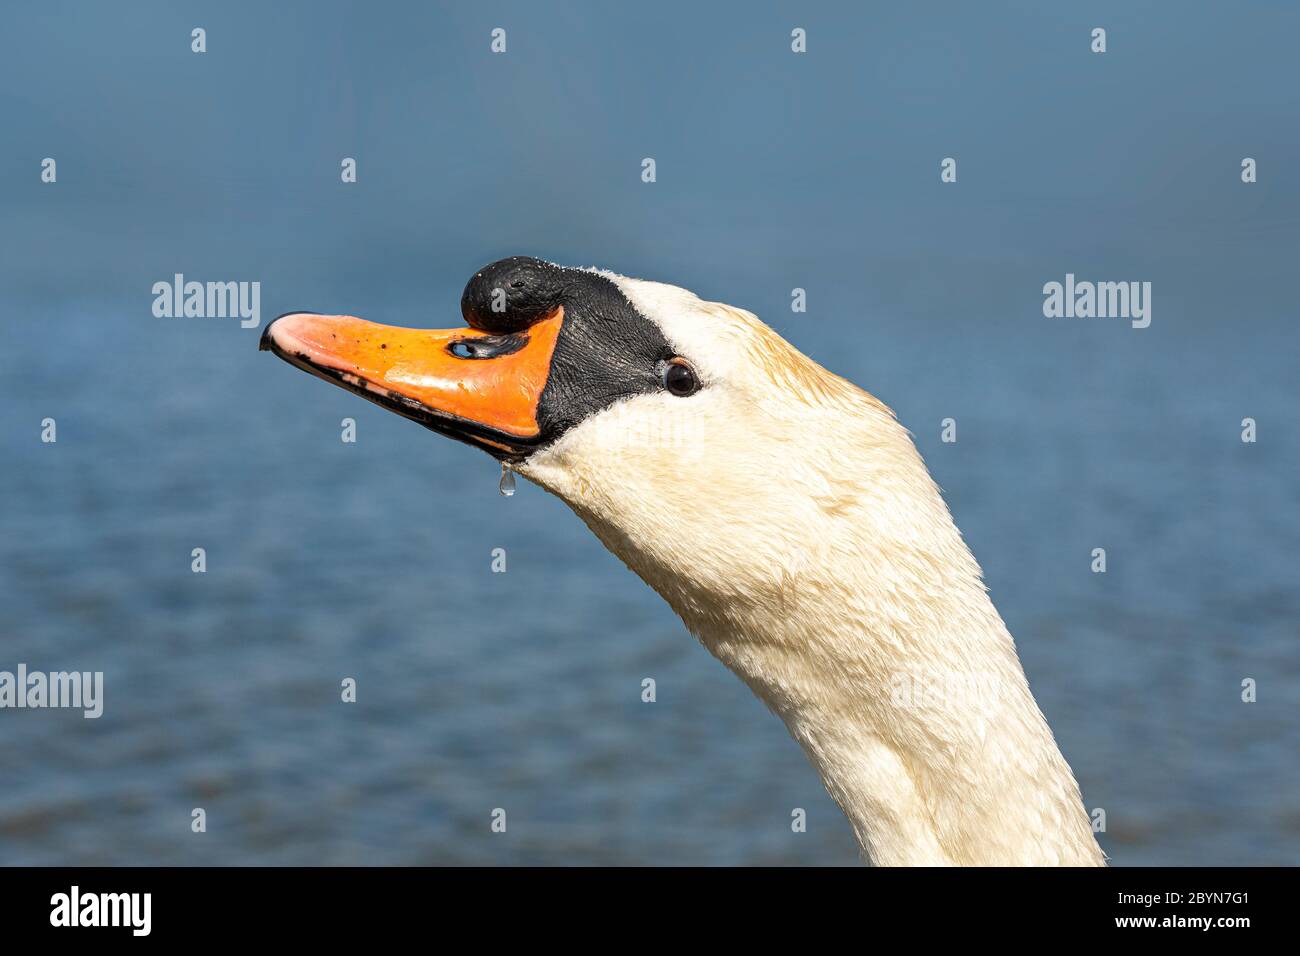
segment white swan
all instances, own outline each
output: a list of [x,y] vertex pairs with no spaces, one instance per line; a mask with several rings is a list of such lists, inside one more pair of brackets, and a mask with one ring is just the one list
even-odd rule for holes
[[1102,865],[1104,861],[1072,774],[1027,685],[1013,642],[983,585],[981,574],[907,433],[885,404],[806,358],[752,315],[667,285],[514,257],[492,264],[470,280],[461,305],[470,328],[436,333],[382,326],[349,317],[295,313],[267,326],[262,344],[291,362],[452,437],[477,445],[568,503],[608,548],[665,598],[699,640],[781,717],[850,821],[867,859],[878,865]]

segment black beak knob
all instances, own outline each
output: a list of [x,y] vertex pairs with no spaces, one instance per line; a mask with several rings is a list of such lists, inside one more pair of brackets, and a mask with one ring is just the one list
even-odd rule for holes
[[566,269],[532,257],[509,257],[483,267],[467,283],[461,301],[462,314],[468,325],[475,329],[497,335],[515,334],[549,315],[562,303],[566,284]]

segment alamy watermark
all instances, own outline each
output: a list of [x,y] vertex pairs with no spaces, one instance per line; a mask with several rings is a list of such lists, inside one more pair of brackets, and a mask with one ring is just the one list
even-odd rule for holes
[[135,937],[148,936],[151,931],[151,910],[152,894],[147,892],[115,893],[82,892],[79,886],[74,884],[67,893],[56,893],[50,897],[51,911],[49,921],[52,927],[129,927]]
[[1067,273],[1064,283],[1053,281],[1046,283],[1042,290],[1044,295],[1043,314],[1049,318],[1116,318],[1129,319],[1133,328],[1146,328],[1151,324],[1152,288],[1151,281],[1107,282],[1076,281],[1073,273]]
[[895,671],[889,677],[890,702],[899,709],[930,711],[944,711],[956,709],[967,715],[984,718],[990,717],[1003,707],[1005,680],[998,673],[935,668],[930,668],[919,671]]
[[19,709],[68,708],[82,709],[85,719],[99,718],[103,712],[103,672],[54,672],[28,671],[26,663],[18,663],[16,672],[0,671],[0,709],[9,708]]
[[238,317],[242,328],[254,328],[260,324],[260,281],[216,282],[185,281],[183,274],[174,274],[172,282],[160,281],[153,284],[151,292],[154,296],[153,315],[160,318],[190,317],[203,318],[217,318]]

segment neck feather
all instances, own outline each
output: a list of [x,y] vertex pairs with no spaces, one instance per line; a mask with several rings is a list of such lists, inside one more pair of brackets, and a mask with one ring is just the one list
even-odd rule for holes
[[1075,779],[1029,689],[1011,637],[986,592],[978,568],[926,474],[932,496],[925,536],[909,547],[837,553],[827,564],[810,561],[797,586],[785,590],[777,608],[762,601],[708,606],[697,600],[677,608],[703,643],[746,682],[787,724],[850,821],[866,856],[877,865],[1099,865],[1104,863]]
[[851,822],[866,857],[878,865],[1103,865],[1077,785],[1030,691],[1010,634],[986,593],[979,569],[915,451],[916,472],[899,487],[878,489],[888,505],[856,491],[853,504],[831,503],[826,523],[764,554],[759,534],[734,567],[725,590],[635,545],[621,532],[583,508],[576,508],[596,533],[670,603],[701,642],[740,677],[784,721]]
[[[1029,690],[1010,637],[983,590],[952,591],[923,618],[913,614],[904,619],[857,614],[829,622],[820,608],[791,609],[780,621],[736,622],[724,629],[701,628],[701,640],[730,667],[782,718],[851,822],[866,856],[877,865],[1095,865],[1103,862],[1075,780]],[[806,637],[820,635],[811,648]]]
[[[1012,640],[984,588],[980,571],[908,435],[884,404],[803,357],[755,320],[743,340],[754,382],[711,390],[691,414],[708,440],[683,443],[667,456],[655,443],[627,442],[621,419],[612,413],[575,431],[526,464],[526,474],[565,499],[609,548],[663,596],[708,649],[741,677],[785,722],[850,820],[866,855],[877,864],[1099,864],[1103,861],[1075,782],[1030,691]],[[650,400],[625,405],[631,421],[668,414]]]
[[744,680],[786,724],[849,819],[868,859],[879,865],[1097,865],[1103,860],[1075,781],[1029,689],[1010,634],[977,581],[935,580],[924,604],[878,601],[869,606],[845,593],[835,602],[807,589],[777,615],[744,614],[732,606],[725,615],[696,617],[692,627],[705,645]]

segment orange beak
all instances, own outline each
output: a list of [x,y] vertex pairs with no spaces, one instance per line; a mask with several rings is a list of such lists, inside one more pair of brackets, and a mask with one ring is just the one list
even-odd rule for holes
[[564,311],[558,306],[551,315],[512,335],[493,335],[470,328],[446,330],[418,330],[376,324],[355,317],[294,313],[279,317],[266,326],[259,345],[297,366],[435,430],[484,447],[501,457],[516,457],[539,437],[538,405],[546,385]]

